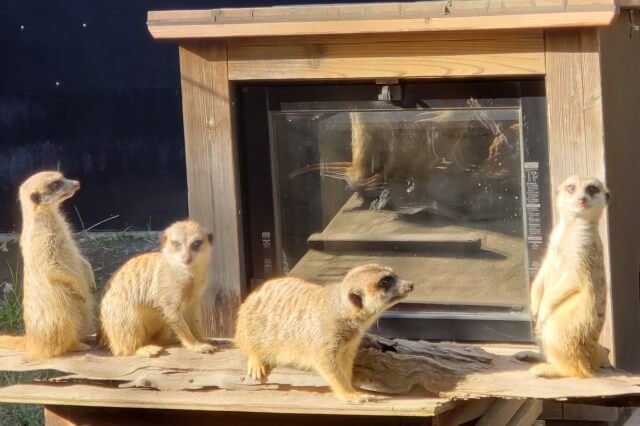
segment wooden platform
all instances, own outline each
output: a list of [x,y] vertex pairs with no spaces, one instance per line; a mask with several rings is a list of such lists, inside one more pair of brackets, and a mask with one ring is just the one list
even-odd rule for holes
[[68,355],[45,362],[25,363],[21,353],[5,350],[0,351],[0,370],[11,371],[56,370],[67,374],[45,381],[10,386],[0,389],[0,402],[76,406],[268,413],[427,417],[440,415],[456,407],[456,401],[500,398],[509,399],[527,399],[576,400],[615,405],[626,405],[640,403],[640,378],[613,369],[603,370],[595,378],[546,380],[532,377],[527,371],[529,365],[517,361],[510,356],[523,346],[477,346],[452,343],[436,343],[370,338],[359,354],[354,371],[355,383],[362,388],[394,394],[379,402],[355,405],[342,402],[331,393],[322,379],[315,374],[289,369],[276,368],[265,385],[251,382],[244,379],[244,356],[226,340],[217,341],[220,350],[213,354],[195,354],[178,347],[168,348],[165,354],[157,358],[127,357],[113,357],[99,350]]

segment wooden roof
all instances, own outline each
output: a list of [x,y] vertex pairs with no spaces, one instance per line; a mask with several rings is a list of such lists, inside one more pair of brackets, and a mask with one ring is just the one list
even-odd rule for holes
[[148,12],[148,28],[154,38],[222,38],[300,35],[359,34],[464,30],[581,27],[605,26],[611,23],[618,11],[614,0],[451,0],[447,1],[431,1],[351,4],[345,5],[281,6],[272,7],[195,10],[154,11]]

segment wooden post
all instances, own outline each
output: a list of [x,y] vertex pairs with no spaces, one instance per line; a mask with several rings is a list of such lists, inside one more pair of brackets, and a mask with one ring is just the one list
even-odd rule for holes
[[[553,190],[567,177],[575,174],[592,175],[606,180],[605,169],[603,117],[602,105],[600,63],[597,29],[585,29],[583,30],[550,30],[545,32],[546,58],[546,92],[548,121],[550,176],[551,186]],[[611,349],[614,361],[617,348],[614,344],[611,317],[611,277],[609,265],[608,215],[606,211],[601,222],[600,233],[603,241],[608,290],[607,305],[607,317],[601,337],[601,341],[604,346]]]
[[635,372],[640,371],[640,362],[638,338],[640,334],[640,223],[638,212],[640,208],[640,195],[638,171],[640,156],[640,48],[640,32],[632,27],[632,22],[640,23],[640,11],[623,10],[613,26],[599,30],[599,38],[604,121],[606,176],[612,195],[612,201],[608,209],[608,219],[610,250],[610,275],[613,286],[611,290],[613,333],[616,366]]
[[240,302],[243,280],[239,199],[236,160],[236,148],[232,128],[230,89],[228,78],[226,45],[220,42],[198,41],[182,44],[179,51],[182,92],[189,207],[190,217],[210,228],[214,234],[214,259],[209,281],[209,293],[205,300],[205,314],[207,331],[210,335],[228,337],[233,335],[236,315]]

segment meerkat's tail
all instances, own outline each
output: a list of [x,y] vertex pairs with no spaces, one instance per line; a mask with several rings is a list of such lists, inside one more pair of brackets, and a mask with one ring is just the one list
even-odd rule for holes
[[20,351],[25,351],[26,345],[26,341],[24,336],[0,336],[0,348],[9,349]]

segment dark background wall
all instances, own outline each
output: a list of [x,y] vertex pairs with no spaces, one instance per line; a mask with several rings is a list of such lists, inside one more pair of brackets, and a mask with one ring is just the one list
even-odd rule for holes
[[96,229],[160,229],[173,220],[188,215],[177,51],[175,42],[154,41],[146,30],[146,10],[263,6],[278,4],[308,4],[314,1],[171,0],[68,0],[61,2],[42,0],[1,0],[0,5],[0,232],[19,231],[20,223],[17,188],[21,181],[37,170],[58,168],[68,176],[82,180],[82,189],[66,206],[67,214],[77,228],[90,226],[113,215],[119,215]]

